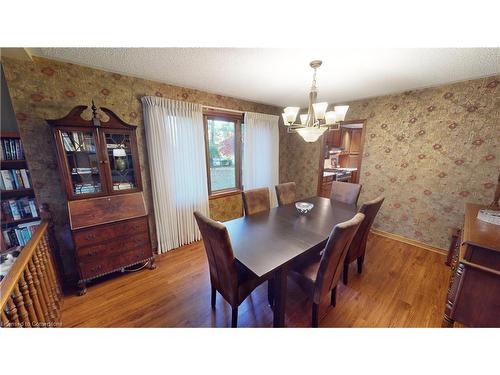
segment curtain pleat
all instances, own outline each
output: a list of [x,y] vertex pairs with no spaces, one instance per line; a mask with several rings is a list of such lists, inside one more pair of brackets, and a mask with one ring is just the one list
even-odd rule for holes
[[205,145],[202,106],[198,104],[172,100],[158,97],[147,96],[142,98],[143,109],[149,160],[158,243],[158,251],[161,253],[188,243],[201,239],[200,234],[193,215],[193,211],[199,211],[208,216],[208,193],[206,176]]
[[279,139],[278,116],[250,112],[246,112],[243,131],[243,152],[242,175],[244,190],[263,187],[270,188],[271,204],[272,208],[277,205],[277,201],[274,186],[279,183]]

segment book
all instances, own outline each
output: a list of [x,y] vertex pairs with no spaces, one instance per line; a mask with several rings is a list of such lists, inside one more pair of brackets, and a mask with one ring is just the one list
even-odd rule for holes
[[21,143],[19,139],[15,139],[17,140],[14,140],[15,144],[16,155],[16,159],[20,160],[21,158],[22,160],[21,153]]
[[19,181],[17,177],[16,170],[9,170],[10,173],[12,177],[13,184],[15,189],[18,189],[22,188]]
[[38,211],[37,211],[35,199],[31,198],[33,199],[29,199],[29,207],[31,212],[31,216],[34,218],[38,217]]
[[25,157],[23,144],[20,140],[19,145],[20,143],[20,158],[23,160],[25,160]]
[[15,140],[13,139],[9,139],[11,155],[12,160],[18,160],[16,152]]
[[62,137],[65,150],[66,151],[75,151],[75,148],[73,142],[70,138],[68,133],[66,132],[62,132]]
[[12,178],[12,176],[9,170],[2,170],[0,171],[4,184],[6,190],[13,190],[14,188],[14,184]]
[[3,142],[0,142],[0,160],[5,160],[5,156],[4,151]]
[[7,160],[11,160],[10,146],[10,142],[9,144],[8,139],[2,139],[3,148],[5,153],[5,159]]
[[32,188],[30,183],[28,174],[28,170],[24,169],[21,169],[20,172],[22,179],[23,184],[26,189]]
[[11,213],[13,220],[21,220],[21,216],[16,200],[12,199],[10,200],[8,200],[8,201],[10,208]]
[[5,185],[3,181],[3,179],[0,174],[0,190],[5,190]]
[[28,218],[33,217],[28,197],[22,197],[24,198],[20,198],[16,201],[21,217],[24,218]]
[[12,247],[13,246],[19,246],[20,244],[18,241],[18,239],[15,233],[15,231],[14,229],[10,229],[7,232],[8,237],[9,235],[9,241]]
[[16,180],[18,181],[19,185],[18,189],[24,189],[25,187],[20,170],[16,169],[17,170],[13,170],[13,174],[14,172],[16,176]]

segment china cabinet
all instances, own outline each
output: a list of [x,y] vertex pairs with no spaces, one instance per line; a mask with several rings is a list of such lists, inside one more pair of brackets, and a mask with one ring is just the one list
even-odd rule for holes
[[102,112],[107,115],[108,121],[101,121],[97,113],[97,108],[92,104],[92,120],[85,120],[81,116],[88,106],[77,106],[64,118],[46,121],[52,127],[55,140],[59,166],[68,201],[69,218],[75,250],[75,258],[79,273],[79,282],[80,294],[85,293],[87,281],[117,271],[123,271],[128,267],[142,263],[154,268],[153,257],[147,217],[147,212],[143,196],[136,137],[136,127],[123,121],[109,109],[101,108]]

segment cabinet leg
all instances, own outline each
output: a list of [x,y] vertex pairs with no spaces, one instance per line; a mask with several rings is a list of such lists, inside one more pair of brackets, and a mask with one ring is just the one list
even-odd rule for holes
[[87,290],[86,286],[86,282],[82,281],[80,281],[77,283],[78,291],[78,296],[82,296],[86,294]]
[[151,270],[153,270],[157,268],[157,265],[155,264],[155,260],[153,257],[150,261],[149,259],[149,263],[148,268]]
[[442,323],[442,328],[453,328],[454,323],[455,321],[446,315],[445,314]]

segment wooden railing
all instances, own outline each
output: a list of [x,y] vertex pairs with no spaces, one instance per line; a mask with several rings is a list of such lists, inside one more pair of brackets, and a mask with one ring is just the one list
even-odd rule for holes
[[30,240],[23,249],[7,275],[0,283],[1,327],[61,327],[61,320],[62,291],[53,258],[53,250],[49,236],[49,224],[48,220],[43,220]]

